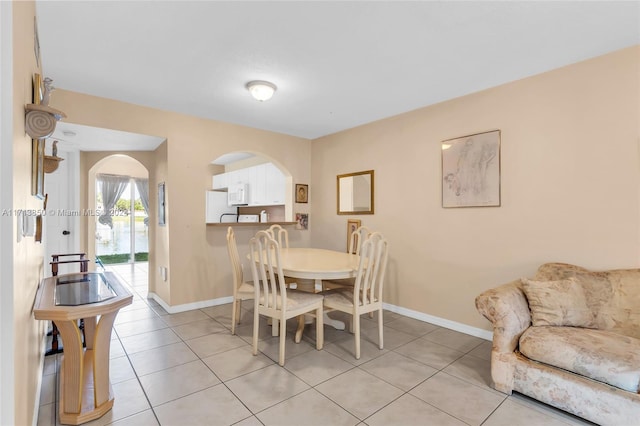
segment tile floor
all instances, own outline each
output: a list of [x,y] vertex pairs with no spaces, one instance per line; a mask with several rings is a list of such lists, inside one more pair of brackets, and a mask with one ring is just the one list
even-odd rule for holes
[[[133,304],[121,310],[117,317],[111,345],[111,379],[116,400],[113,409],[89,425],[322,425],[486,425],[582,425],[590,423],[518,394],[507,396],[488,387],[491,342],[389,312],[384,313],[385,350],[377,348],[377,321],[363,320],[362,355],[359,361],[353,357],[353,339],[349,332],[326,328],[324,350],[315,351],[313,327],[307,327],[303,341],[295,345],[291,334],[296,325],[291,321],[286,348],[285,368],[278,367],[278,337],[270,337],[270,328],[263,321],[260,328],[259,355],[251,355],[252,312],[250,302],[243,305],[242,320],[235,337],[230,334],[231,304],[170,315],[154,301],[147,298],[147,263],[117,265],[108,267],[131,286],[135,295]],[[37,425],[57,425],[57,374],[62,355],[46,357]],[[333,318],[347,319],[332,313]]]

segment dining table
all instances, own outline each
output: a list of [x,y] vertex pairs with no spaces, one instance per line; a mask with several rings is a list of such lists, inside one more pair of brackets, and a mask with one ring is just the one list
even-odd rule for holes
[[[328,280],[343,279],[355,277],[357,272],[359,256],[351,253],[318,248],[280,248],[280,261],[284,276],[287,277],[308,280],[313,280],[314,284],[313,288],[306,291],[322,291],[322,280]],[[325,324],[341,330],[345,328],[344,322],[332,319],[325,313],[323,319]],[[300,342],[305,324],[304,316],[300,317],[295,336],[296,343]],[[303,289],[305,285],[295,285],[299,290]]]

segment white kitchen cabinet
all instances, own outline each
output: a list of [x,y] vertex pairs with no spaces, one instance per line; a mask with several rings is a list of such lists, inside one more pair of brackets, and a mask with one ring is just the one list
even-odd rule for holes
[[215,175],[212,180],[212,188],[215,190],[223,190],[237,184],[248,184],[249,198],[248,206],[260,206],[281,205],[285,205],[286,181],[284,174],[272,163],[264,163],[259,165]]
[[212,179],[212,189],[216,190],[220,190],[228,188],[228,174],[226,173],[222,173],[220,174],[214,175]]
[[249,205],[257,206],[269,204],[266,192],[266,164],[261,164],[256,166],[248,168],[250,191],[250,198]]
[[268,205],[274,205],[285,204],[286,184],[286,180],[284,174],[272,163],[265,164],[266,168],[265,178],[266,184],[265,195],[266,193],[266,201]]

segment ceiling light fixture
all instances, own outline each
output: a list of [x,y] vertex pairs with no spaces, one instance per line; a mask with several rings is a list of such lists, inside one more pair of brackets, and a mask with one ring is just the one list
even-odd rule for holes
[[258,80],[254,81],[250,81],[246,86],[253,98],[259,101],[265,101],[270,99],[273,95],[277,88],[273,83],[266,81],[261,81]]

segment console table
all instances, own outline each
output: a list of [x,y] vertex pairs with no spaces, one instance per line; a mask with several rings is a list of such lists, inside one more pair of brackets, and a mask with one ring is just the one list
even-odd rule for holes
[[[56,321],[64,346],[64,353],[60,373],[59,410],[60,423],[76,425],[99,418],[113,407],[114,397],[109,377],[109,360],[111,333],[114,321],[119,309],[132,303],[132,295],[124,284],[111,272],[96,273],[85,272],[61,275],[43,279],[37,291],[33,311],[36,319]],[[79,319],[84,319],[85,349],[82,342],[82,334],[78,326]]]

